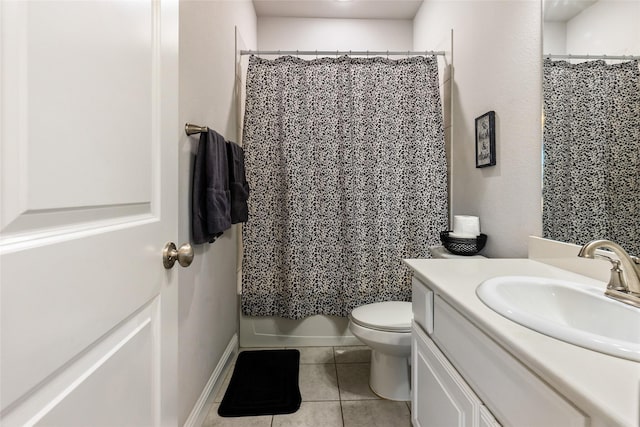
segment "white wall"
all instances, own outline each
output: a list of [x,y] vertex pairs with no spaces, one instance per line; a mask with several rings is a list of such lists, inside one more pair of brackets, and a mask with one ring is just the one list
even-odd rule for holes
[[[235,26],[237,25],[248,48],[256,48],[256,18],[252,3],[248,0],[232,1],[180,1],[180,123],[188,122],[210,126],[230,140],[237,141],[236,116],[236,101],[234,96],[235,64]],[[184,269],[180,268],[179,285],[179,342],[178,379],[179,419],[180,426],[186,420],[219,361],[227,345],[237,330],[238,315],[236,289],[236,225],[231,232],[227,231],[215,243],[195,246],[195,257],[191,267]],[[180,155],[179,200],[179,243],[190,241],[189,212],[193,157],[198,141],[197,136],[187,137],[183,134],[179,144]]]
[[352,19],[296,18],[259,17],[258,22],[258,48],[264,50],[400,50],[412,50],[412,24],[410,20]]
[[[489,236],[485,254],[491,257],[527,257],[527,235],[541,235],[541,7],[539,0],[503,1],[471,1],[425,0],[414,20],[414,46],[419,49],[441,45],[444,37],[453,28],[453,48],[452,183],[452,213],[478,215],[481,219],[482,231]],[[479,169],[475,169],[475,118],[491,110],[496,111],[496,130],[497,166]]]
[[566,42],[567,48],[567,53],[577,54],[640,55],[640,0],[600,0],[567,22]]
[[[451,188],[452,138],[452,83],[451,77],[452,49],[452,37],[451,30],[443,27],[435,29],[427,28],[422,25],[413,25],[413,50],[420,51],[441,51],[445,52],[445,56],[438,56],[438,72],[441,98],[443,111],[445,144],[448,173],[448,177],[447,184],[449,189]],[[449,191],[449,213],[451,213],[451,202],[452,196],[451,191]]]
[[567,53],[566,50],[566,22],[544,22],[543,29],[543,54],[549,54],[562,55]]

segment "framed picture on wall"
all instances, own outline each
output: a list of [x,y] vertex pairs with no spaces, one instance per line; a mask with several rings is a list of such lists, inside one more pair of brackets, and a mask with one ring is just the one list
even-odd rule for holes
[[475,119],[476,158],[476,168],[488,167],[496,165],[495,138],[495,111],[489,111]]

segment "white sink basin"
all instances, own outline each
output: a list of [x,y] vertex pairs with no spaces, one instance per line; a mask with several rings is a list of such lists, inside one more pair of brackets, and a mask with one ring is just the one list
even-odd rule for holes
[[480,284],[476,291],[479,298],[489,307],[506,318],[538,332],[578,346],[625,359],[640,361],[640,309],[627,305],[604,296],[604,285],[602,288],[579,283],[546,278],[523,276],[502,276],[487,280]]

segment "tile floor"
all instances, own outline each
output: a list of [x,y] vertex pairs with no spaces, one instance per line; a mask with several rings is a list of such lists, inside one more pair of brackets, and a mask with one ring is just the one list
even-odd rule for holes
[[229,369],[224,382],[214,401],[202,427],[389,427],[411,427],[409,402],[397,402],[381,399],[372,392],[368,385],[370,350],[365,346],[352,346],[350,347],[307,347],[297,348],[300,352],[300,360],[299,383],[302,400],[301,408],[295,414],[268,416],[225,418],[218,416],[217,411],[234,368]]

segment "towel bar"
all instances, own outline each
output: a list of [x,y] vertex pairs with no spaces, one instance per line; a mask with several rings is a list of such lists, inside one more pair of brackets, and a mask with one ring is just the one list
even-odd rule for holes
[[207,126],[200,126],[189,123],[185,123],[185,131],[188,136],[195,134],[206,132],[209,130]]

